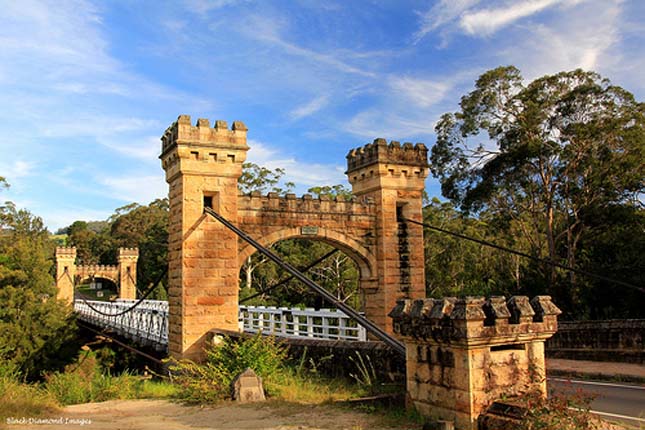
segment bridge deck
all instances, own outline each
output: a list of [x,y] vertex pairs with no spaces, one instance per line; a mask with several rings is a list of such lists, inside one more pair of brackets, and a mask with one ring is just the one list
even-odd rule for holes
[[[261,332],[274,334],[275,336],[343,340],[366,340],[366,330],[342,312],[337,310],[324,309],[318,310],[310,309],[240,306],[240,330],[251,333]],[[160,351],[168,351],[168,301],[144,300],[133,309],[128,311],[138,301],[121,299],[113,302],[76,300],[74,306],[79,320],[101,327],[110,329],[142,346],[150,346]]]

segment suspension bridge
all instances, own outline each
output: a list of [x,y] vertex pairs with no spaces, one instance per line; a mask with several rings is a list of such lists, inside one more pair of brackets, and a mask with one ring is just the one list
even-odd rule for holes
[[[252,306],[239,306],[239,330],[248,333],[256,333],[260,332],[281,337],[357,341],[367,341],[367,331],[342,311],[331,309],[323,309]],[[77,299],[73,305],[79,320],[126,338],[140,346],[151,347],[160,352],[167,352],[168,348],[169,307],[167,301],[143,300],[133,308],[137,301],[121,299],[112,302],[104,301],[90,301]]]

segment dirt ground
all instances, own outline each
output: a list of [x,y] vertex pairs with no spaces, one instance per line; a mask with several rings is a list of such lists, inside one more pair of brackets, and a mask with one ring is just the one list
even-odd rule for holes
[[231,430],[238,429],[295,430],[364,430],[421,429],[419,424],[406,426],[375,414],[369,414],[343,408],[330,406],[290,404],[270,402],[258,404],[237,405],[230,403],[212,407],[198,407],[186,406],[162,400],[121,400],[70,406],[65,408],[60,415],[49,418],[49,422],[43,421],[29,423],[29,416],[21,422],[7,423],[6,428],[13,430],[50,430],[66,428],[73,428],[93,430],[153,430],[164,429],[175,430],[204,429]]

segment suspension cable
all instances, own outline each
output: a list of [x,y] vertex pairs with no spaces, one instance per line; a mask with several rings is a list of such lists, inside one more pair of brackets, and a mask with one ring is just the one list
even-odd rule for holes
[[[243,299],[238,303],[244,303],[250,300],[267,293],[289,282],[296,277],[292,275],[257,293]],[[333,249],[318,259],[307,266],[299,270],[304,273],[308,271],[317,265],[321,263],[329,257],[338,252],[338,249]]]
[[120,316],[132,311],[144,301],[165,277],[168,271],[168,267],[167,266],[157,279],[155,283],[150,286],[143,296],[139,299],[130,307],[122,311],[115,313],[107,313],[100,310],[96,308],[92,305],[85,299],[81,297],[81,299],[90,309],[99,314],[105,316]]
[[629,283],[580,269],[575,268],[543,258],[533,256],[529,254],[499,245],[493,243],[454,232],[422,222],[404,218],[401,220],[415,224],[443,233],[473,242],[509,253],[533,260],[542,263],[547,264],[572,272],[593,278],[613,283],[645,293],[645,289]]
[[307,277],[290,264],[284,261],[270,250],[260,244],[211,208],[205,207],[204,212],[210,215],[236,234],[241,238],[283,269],[289,272],[297,279],[316,292],[356,321],[368,331],[400,354],[405,355],[405,346],[399,341],[393,337],[369,320],[360,314],[350,306],[337,299],[330,293]]

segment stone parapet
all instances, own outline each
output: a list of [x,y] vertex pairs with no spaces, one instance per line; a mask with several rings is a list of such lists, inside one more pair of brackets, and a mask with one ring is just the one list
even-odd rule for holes
[[557,317],[561,312],[552,302],[550,296],[537,296],[530,300],[525,296],[513,296],[507,302],[504,297],[487,298],[479,297],[408,300],[399,300],[389,315],[393,320],[394,331],[399,335],[438,344],[449,344],[464,347],[501,344],[551,337],[557,330]]
[[399,141],[392,141],[388,144],[386,140],[382,138],[377,138],[371,143],[359,148],[351,150],[347,156],[347,173],[348,175],[357,170],[374,164],[383,163],[397,165],[416,166],[426,168],[428,167],[427,157],[428,151],[427,147],[421,143],[414,144],[405,142],[402,146]]
[[369,199],[361,199],[354,197],[349,201],[342,198],[331,199],[325,195],[314,199],[309,193],[297,198],[295,194],[288,194],[285,196],[280,196],[276,193],[269,193],[265,196],[258,192],[238,196],[238,210],[282,210],[295,211],[300,214],[307,213],[330,213],[349,216],[374,216],[376,212],[374,203]]
[[422,415],[455,422],[455,429],[476,430],[478,417],[494,402],[503,397],[511,397],[534,391],[546,397],[546,379],[544,355],[544,342],[556,332],[559,310],[548,296],[538,296],[530,300],[525,296],[514,296],[507,300],[503,297],[478,297],[411,300],[399,300],[389,315],[393,320],[393,331],[402,337],[406,345],[407,392],[411,403]]

